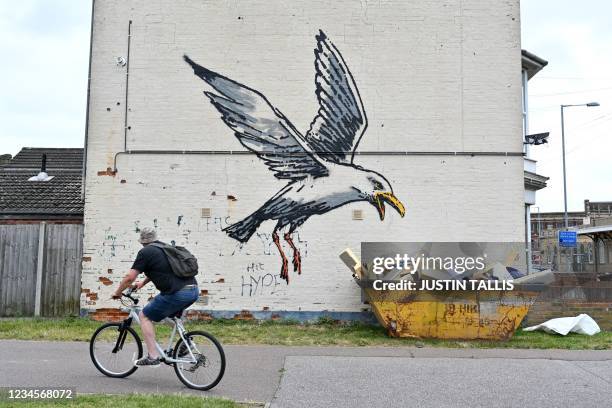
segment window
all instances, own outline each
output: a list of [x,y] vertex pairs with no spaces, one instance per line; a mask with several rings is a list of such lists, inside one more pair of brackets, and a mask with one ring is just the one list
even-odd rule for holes
[[603,264],[607,263],[607,254],[605,242],[603,240],[599,240],[598,243],[598,250],[599,264]]
[[579,253],[577,253],[576,261],[579,265],[580,264],[583,262],[583,257],[585,257],[586,256],[585,247],[584,243],[581,243],[579,248]]

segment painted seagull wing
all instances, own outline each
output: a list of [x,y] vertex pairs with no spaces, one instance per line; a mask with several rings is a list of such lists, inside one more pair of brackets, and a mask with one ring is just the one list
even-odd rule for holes
[[317,177],[327,175],[329,170],[323,163],[308,147],[307,143],[287,118],[267,100],[265,96],[257,91],[205,68],[197,64],[185,55],[184,60],[193,68],[195,75],[201,78],[219,93],[204,92],[211,102],[220,113],[225,124],[233,130],[240,143],[260,157],[274,173],[275,178],[297,180],[312,176]]
[[367,127],[367,119],[361,98],[353,77],[339,51],[321,30],[316,37],[318,46],[315,50],[315,74],[316,94],[320,107],[305,138],[313,150],[327,160],[340,163],[353,162],[355,149]]

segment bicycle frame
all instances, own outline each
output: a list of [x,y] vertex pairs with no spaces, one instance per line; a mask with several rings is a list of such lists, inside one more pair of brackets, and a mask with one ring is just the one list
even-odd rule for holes
[[[156,340],[155,344],[163,362],[170,363],[189,363],[196,364],[197,360],[193,353],[192,348],[194,345],[190,344],[185,337],[186,330],[183,325],[182,319],[175,317],[171,319],[167,317],[160,322],[170,324],[173,328],[165,351]],[[186,346],[189,353],[190,359],[174,359],[166,353],[166,350],[171,350],[175,336],[178,335]],[[139,314],[142,308],[136,304],[122,307],[121,310],[129,312],[129,316],[124,320],[123,324],[127,327],[131,326],[133,320],[140,325],[140,321]],[[118,338],[115,348],[122,347],[126,334],[124,334]]]

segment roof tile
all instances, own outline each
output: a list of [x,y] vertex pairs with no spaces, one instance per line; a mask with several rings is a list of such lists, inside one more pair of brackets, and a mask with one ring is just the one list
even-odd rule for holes
[[[82,215],[84,203],[81,196],[83,149],[75,148],[64,149],[60,148],[23,148],[9,163],[0,167],[0,216],[15,215]],[[50,181],[30,182],[29,178],[36,175],[40,170],[43,153],[47,155],[47,173],[53,177]]]

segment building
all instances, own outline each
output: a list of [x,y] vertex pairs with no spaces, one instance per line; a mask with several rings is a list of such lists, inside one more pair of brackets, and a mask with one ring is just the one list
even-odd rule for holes
[[23,148],[18,154],[0,167],[0,317],[13,316],[62,316],[79,314],[83,226],[82,170],[83,166],[83,148]]
[[7,164],[11,161],[12,157],[12,155],[8,154],[4,154],[0,155],[0,166]]
[[[598,276],[612,274],[612,201],[596,202],[584,200],[584,211],[574,212],[568,212],[568,223],[570,230],[577,230],[578,240],[578,245],[575,251],[559,247],[558,240],[558,232],[565,229],[564,218],[564,212],[534,213],[531,221],[533,257],[534,264],[562,272],[570,271],[575,272],[596,273]],[[568,264],[572,265],[568,269]]]
[[[83,153],[83,148],[23,148],[17,155],[0,166],[0,224],[14,224],[37,223],[44,221],[48,223],[72,223],[81,224],[83,219],[82,179]],[[48,176],[39,180],[30,180],[44,171]]]
[[[138,251],[137,233],[142,226],[156,226],[161,239],[189,247],[200,260],[202,297],[195,307],[213,315],[269,317],[273,315],[304,318],[325,313],[345,317],[359,317],[364,309],[359,291],[337,254],[348,247],[358,252],[362,241],[525,241],[526,202],[521,63],[519,0],[493,3],[485,0],[438,2],[282,1],[225,2],[117,0],[94,2],[86,145],[85,226],[81,307],[87,312],[99,316],[117,306],[107,299]],[[288,184],[280,168],[297,174],[302,169],[291,154],[305,147],[286,134],[307,133],[318,112],[335,109],[324,91],[334,83],[349,90],[350,121],[337,120],[333,134],[362,129],[367,114],[367,130],[359,142],[353,164],[376,171],[372,180],[385,179],[405,208],[404,218],[388,204],[384,220],[370,202],[355,202],[309,218],[288,238],[275,241],[273,221],[263,222],[246,243],[237,241],[222,230],[249,216]],[[272,162],[273,172],[250,149],[262,148],[251,140],[263,130],[274,140],[261,155]],[[276,243],[287,253],[290,284],[281,278],[283,265]],[[200,79],[182,55],[224,76],[200,70]],[[301,274],[293,272],[291,245],[300,252]],[[294,160],[290,166],[273,167],[287,156]],[[319,68],[319,92],[315,94],[315,72]],[[327,157],[340,160],[328,146]],[[235,135],[232,125],[242,136],[242,144]],[[321,168],[309,161],[308,169]],[[351,153],[343,146],[341,157]],[[325,71],[327,65],[343,67]],[[326,75],[340,75],[326,82]]]
[[529,324],[536,323],[562,316],[574,316],[584,312],[593,318],[603,330],[610,330],[612,326],[612,316],[609,311],[612,306],[612,202],[595,202],[584,200],[584,211],[568,213],[569,229],[577,232],[577,248],[563,248],[558,245],[558,232],[565,229],[563,212],[533,213],[531,223],[533,252],[533,263],[536,268],[549,268],[556,272],[556,282],[539,296],[538,300],[530,310],[528,317]]
[[525,141],[524,146],[525,159],[524,164],[525,196],[525,239],[527,251],[527,269],[532,271],[532,266],[529,261],[533,259],[531,239],[531,206],[535,204],[537,191],[546,187],[547,177],[537,174],[536,165],[536,161],[531,158],[530,151],[532,147],[529,143],[526,143],[529,133],[529,115],[528,92],[528,81],[543,69],[549,62],[525,50],[522,50],[522,89],[523,125],[523,133]]

